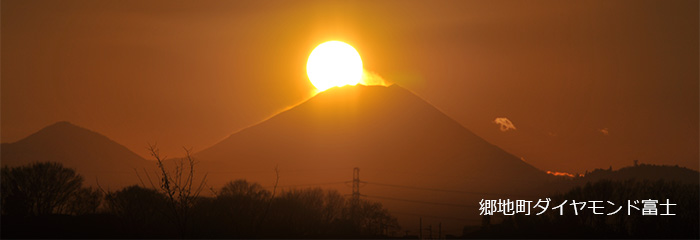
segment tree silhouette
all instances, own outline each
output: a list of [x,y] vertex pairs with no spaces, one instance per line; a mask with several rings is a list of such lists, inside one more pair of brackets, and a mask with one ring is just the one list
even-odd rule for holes
[[102,203],[103,196],[102,192],[96,189],[90,188],[81,188],[75,191],[71,197],[72,200],[67,203],[67,212],[74,215],[95,214]]
[[[183,171],[182,164],[173,172],[166,171],[162,160],[155,151],[162,173],[160,187],[147,188],[133,185],[114,192],[99,192],[94,189],[81,187],[82,178],[73,171],[55,163],[41,163],[15,168],[3,167],[2,172],[2,205],[3,217],[1,237],[99,237],[148,238],[197,237],[214,238],[250,238],[337,237],[346,238],[387,236],[399,229],[395,219],[380,203],[362,200],[356,205],[346,197],[334,190],[324,190],[320,188],[296,189],[280,192],[279,197],[259,184],[241,180],[231,181],[220,189],[216,197],[198,197],[199,190],[191,188],[191,171],[193,164],[190,157],[190,170]],[[105,204],[102,211],[97,211],[103,199]],[[27,235],[28,231],[35,235]],[[33,232],[37,228],[42,230]]]
[[229,182],[222,187],[216,196],[215,203],[222,211],[220,217],[231,230],[234,235],[243,236],[254,236],[259,227],[259,225],[264,219],[267,208],[272,196],[272,192],[265,190],[259,183],[250,183],[245,180],[238,180]]
[[[396,220],[380,203],[362,200],[357,208],[352,208],[354,203],[334,190],[324,190],[320,188],[311,188],[307,189],[295,189],[283,192],[280,196],[275,198],[272,205],[271,216],[268,220],[266,232],[273,234],[269,237],[339,237],[356,237],[385,236],[400,229]],[[353,209],[358,213],[352,214]]]
[[166,196],[153,189],[144,188],[134,185],[115,192],[106,193],[106,206],[109,212],[115,215],[120,219],[124,230],[138,236],[143,236],[145,232],[153,230],[155,224],[163,220],[166,202]]
[[3,214],[14,215],[32,216],[59,213],[66,213],[67,207],[66,205],[81,187],[83,178],[72,169],[64,168],[61,163],[51,162],[42,162],[14,168],[10,168],[6,166],[2,168],[2,210]]
[[243,179],[229,182],[222,187],[218,194],[219,197],[243,197],[250,198],[256,200],[264,200],[270,197],[271,193],[263,188],[260,184],[256,183],[250,183]]

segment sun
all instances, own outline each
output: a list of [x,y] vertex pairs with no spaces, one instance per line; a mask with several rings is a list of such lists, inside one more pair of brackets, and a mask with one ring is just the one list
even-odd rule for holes
[[320,92],[335,86],[355,85],[362,82],[363,66],[361,58],[358,52],[349,44],[339,41],[331,41],[320,44],[312,51],[307,62],[307,74],[311,82]]

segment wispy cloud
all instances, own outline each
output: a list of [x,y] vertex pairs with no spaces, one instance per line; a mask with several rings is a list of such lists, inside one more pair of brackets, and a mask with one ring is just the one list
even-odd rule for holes
[[[560,176],[573,177],[571,178],[575,177],[575,175],[570,173],[564,172],[550,171],[548,171],[545,173],[556,176]],[[579,177],[583,177],[585,175],[581,174],[578,174]]]
[[598,129],[598,132],[602,133],[603,135],[608,136],[609,134],[609,130],[608,128],[604,128],[602,129]]
[[507,118],[503,117],[496,117],[493,122],[499,125],[500,126],[500,130],[504,132],[511,130],[516,130],[516,128],[512,122]]

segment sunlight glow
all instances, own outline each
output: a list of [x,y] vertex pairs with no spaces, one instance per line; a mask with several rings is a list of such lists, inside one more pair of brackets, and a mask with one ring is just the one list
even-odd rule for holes
[[323,91],[329,88],[337,86],[354,85],[361,83],[363,76],[363,67],[361,58],[358,52],[350,45],[346,43],[338,41],[330,41],[321,44],[314,49],[310,55],[307,62],[307,74],[311,82],[319,91]]

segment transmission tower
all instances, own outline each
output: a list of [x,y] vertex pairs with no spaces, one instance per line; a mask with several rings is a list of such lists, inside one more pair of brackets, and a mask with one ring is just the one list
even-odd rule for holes
[[359,168],[355,167],[353,170],[352,190],[351,203],[351,216],[352,220],[356,225],[356,227],[359,227],[358,210],[359,212],[360,194],[359,190],[360,186],[359,173]]
[[355,207],[359,206],[360,192],[360,185],[359,172],[359,168],[355,167],[353,171],[352,193],[352,198],[353,204]]

